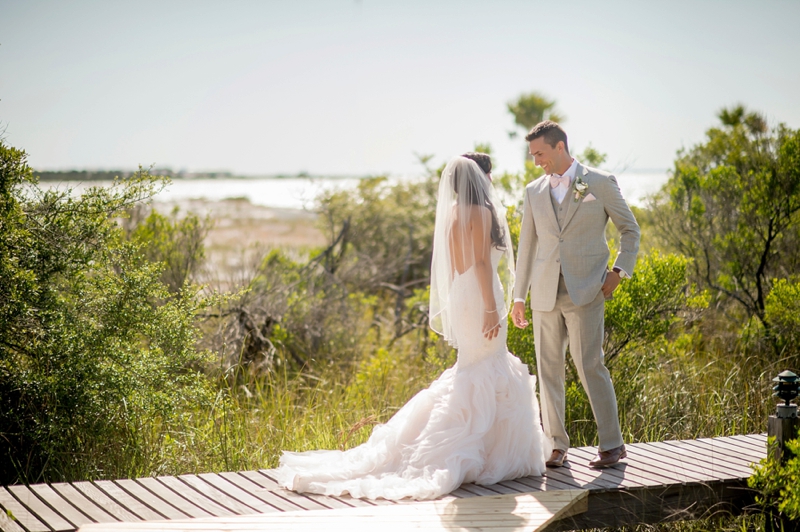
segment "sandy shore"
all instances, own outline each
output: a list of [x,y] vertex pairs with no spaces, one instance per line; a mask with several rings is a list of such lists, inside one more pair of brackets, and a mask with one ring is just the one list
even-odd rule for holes
[[169,214],[177,207],[180,213],[192,212],[202,217],[207,217],[213,222],[205,241],[210,276],[220,279],[242,266],[244,262],[253,259],[253,254],[262,254],[271,248],[277,247],[301,250],[324,245],[325,237],[317,226],[317,213],[305,210],[273,208],[251,204],[247,199],[236,198],[217,201],[202,199],[154,202],[153,207],[162,214]]

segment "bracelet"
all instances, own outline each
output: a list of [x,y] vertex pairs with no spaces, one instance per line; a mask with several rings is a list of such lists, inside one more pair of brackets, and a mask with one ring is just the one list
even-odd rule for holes
[[496,313],[497,311],[497,309],[489,311],[488,310],[484,312],[489,313]]

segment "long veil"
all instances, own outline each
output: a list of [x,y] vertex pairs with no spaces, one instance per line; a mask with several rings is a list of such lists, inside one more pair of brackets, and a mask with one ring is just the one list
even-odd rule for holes
[[[498,200],[491,182],[475,161],[459,156],[451,159],[445,167],[440,180],[435,224],[431,270],[430,305],[430,327],[442,336],[454,347],[458,348],[453,330],[453,313],[449,306],[454,281],[457,275],[467,273],[456,268],[474,264],[475,258],[471,247],[462,245],[459,252],[455,241],[469,234],[470,215],[477,212],[484,223],[484,227],[491,227],[491,233],[485,236],[491,239],[492,256],[500,255],[497,271],[504,293],[502,300],[497,302],[497,310],[501,321],[507,317],[510,306],[514,276],[514,266],[513,251],[504,209]],[[475,312],[486,312],[482,305]]]

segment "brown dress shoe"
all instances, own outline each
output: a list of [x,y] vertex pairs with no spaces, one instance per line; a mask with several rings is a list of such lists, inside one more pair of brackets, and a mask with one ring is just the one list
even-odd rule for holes
[[609,467],[619,462],[620,459],[628,457],[624,444],[620,446],[606,451],[598,451],[597,455],[593,460],[589,462],[589,466],[591,467],[600,469]]
[[546,467],[561,467],[566,460],[567,454],[567,450],[555,449],[552,452],[550,459],[546,461]]

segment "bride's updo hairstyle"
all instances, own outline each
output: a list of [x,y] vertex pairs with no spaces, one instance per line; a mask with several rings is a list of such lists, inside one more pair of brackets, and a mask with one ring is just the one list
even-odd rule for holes
[[[487,154],[469,152],[460,157],[472,161],[466,165],[454,165],[452,173],[452,183],[453,189],[456,194],[456,202],[459,203],[484,206],[490,211],[492,219],[490,235],[493,247],[500,250],[505,250],[505,233],[498,221],[496,210],[488,194],[484,189],[489,182],[487,175],[491,170],[491,160]],[[486,183],[479,182],[480,179],[484,179]],[[476,161],[482,155],[481,162]],[[475,165],[479,171],[475,172]]]
[[479,152],[468,152],[461,155],[464,157],[470,159],[476,162],[481,169],[487,176],[491,173],[492,169],[492,165],[491,158],[488,154]]

